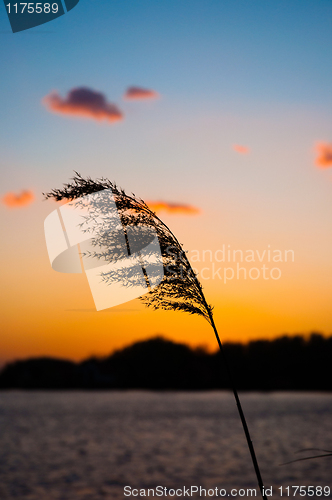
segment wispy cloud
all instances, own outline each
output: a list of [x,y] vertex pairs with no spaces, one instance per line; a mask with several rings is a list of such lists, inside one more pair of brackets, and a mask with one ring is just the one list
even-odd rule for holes
[[166,212],[170,214],[179,215],[196,215],[200,213],[200,209],[191,205],[185,204],[177,203],[162,201],[146,201],[147,205],[156,213],[162,212]]
[[323,168],[325,168],[332,167],[332,144],[320,142],[321,143],[317,143],[315,148],[317,156],[315,162],[316,166]]
[[160,97],[158,93],[155,91],[150,89],[146,89],[139,87],[133,86],[128,88],[123,96],[125,100],[141,100],[156,99]]
[[11,192],[7,193],[1,198],[1,202],[6,206],[9,208],[13,208],[22,207],[26,206],[30,204],[34,201],[35,197],[32,191],[28,190],[22,190],[21,192],[17,194]]
[[53,92],[43,98],[42,102],[47,107],[49,111],[65,115],[93,119],[99,121],[103,121],[104,120],[110,123],[114,123],[123,119],[123,115],[116,105],[107,101],[106,97],[102,93],[83,87],[71,89],[65,98],[61,97],[57,92]]
[[235,144],[232,147],[234,151],[235,151],[241,154],[249,154],[250,150],[249,147],[243,145]]

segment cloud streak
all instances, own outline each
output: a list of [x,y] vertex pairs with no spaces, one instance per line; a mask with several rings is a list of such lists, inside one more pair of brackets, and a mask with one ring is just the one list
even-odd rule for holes
[[32,191],[28,190],[23,190],[18,194],[10,192],[5,194],[1,199],[2,204],[9,208],[18,208],[26,206],[30,204],[34,201],[35,197]]
[[316,166],[320,167],[321,168],[327,168],[332,167],[332,144],[330,144],[321,142],[316,144],[315,150],[317,155],[315,162]]
[[149,89],[145,89],[140,87],[132,86],[127,89],[123,97],[126,100],[141,100],[156,99],[160,97],[160,96],[156,91]]
[[106,97],[102,93],[83,87],[71,89],[65,98],[61,97],[57,92],[53,92],[43,98],[42,102],[49,111],[60,114],[74,117],[87,118],[99,121],[105,121],[111,123],[117,122],[123,119],[123,115],[116,105],[107,101]]
[[234,144],[232,147],[234,151],[235,151],[240,154],[249,154],[250,150],[249,147],[242,145]]
[[197,215],[200,213],[200,209],[191,205],[161,201],[148,201],[146,202],[150,209],[157,213],[162,212],[166,212],[173,215]]

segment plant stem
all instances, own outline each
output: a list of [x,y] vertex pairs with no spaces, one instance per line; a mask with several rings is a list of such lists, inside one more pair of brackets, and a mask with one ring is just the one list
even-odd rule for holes
[[[220,351],[221,351],[228,376],[236,402],[239,414],[246,438],[252,461],[263,500],[267,500],[261,475],[255,452],[246,421],[238,394],[235,385],[234,381],[223,345],[221,341],[216,327],[214,321],[211,307],[207,303],[201,286],[196,275],[192,269],[187,257],[185,253],[183,253],[184,260],[188,264],[188,268],[192,274],[192,277],[195,283],[198,292],[201,297],[206,313],[205,317],[211,325],[214,331]],[[164,222],[153,212],[149,208],[145,203],[141,208],[141,210],[146,212],[159,222],[169,233],[177,244],[180,252],[182,251],[181,246],[176,237]],[[132,200],[136,201],[133,197]]]
[[214,331],[218,344],[220,350],[222,354],[228,377],[231,384],[233,393],[235,398],[238,410],[244,431],[249,449],[255,471],[258,483],[261,493],[263,499],[267,500],[264,490],[264,487],[261,475],[254,448],[244,414],[242,408],[240,400],[236,389],[231,371],[228,362],[225,350],[221,341],[211,312],[209,314],[211,325]]

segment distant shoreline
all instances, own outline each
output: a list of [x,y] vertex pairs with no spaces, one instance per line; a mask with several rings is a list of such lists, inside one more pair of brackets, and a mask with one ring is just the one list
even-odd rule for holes
[[[6,365],[0,373],[0,390],[20,389],[27,390],[114,390],[118,391],[131,390],[143,390],[163,392],[228,390],[230,386],[221,356],[219,352],[211,353],[167,340],[160,336],[152,339],[136,343],[103,358],[91,358],[78,363],[72,361],[46,357],[35,358],[13,362]],[[319,334],[313,334],[309,337],[299,336],[292,337],[282,336],[270,341],[266,340],[251,341],[247,344],[228,343],[224,345],[238,390],[245,392],[332,392],[332,336],[324,337]]]

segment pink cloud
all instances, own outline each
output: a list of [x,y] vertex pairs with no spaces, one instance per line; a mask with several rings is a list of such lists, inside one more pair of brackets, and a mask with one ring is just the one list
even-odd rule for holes
[[70,90],[65,98],[62,98],[57,92],[53,92],[46,96],[42,101],[45,106],[52,112],[70,116],[75,116],[83,118],[88,118],[100,121],[104,120],[110,123],[114,123],[123,119],[123,115],[116,105],[107,101],[106,97],[102,93],[86,88],[83,87]]
[[132,86],[127,89],[124,95],[124,99],[127,100],[141,100],[156,99],[160,97],[158,93],[156,91],[139,87]]
[[14,208],[26,206],[30,204],[34,201],[35,197],[32,191],[28,190],[22,190],[20,193],[16,194],[11,192],[7,193],[2,197],[1,201],[6,207],[10,208]]
[[315,148],[317,156],[315,162],[316,166],[317,166],[321,168],[325,168],[332,167],[332,144],[325,143],[321,142],[322,143],[317,143]]
[[170,214],[179,215],[196,215],[200,213],[200,209],[191,205],[161,201],[149,201],[146,202],[150,209],[157,213],[164,211]]
[[232,147],[234,151],[235,151],[241,154],[248,154],[250,151],[249,147],[241,145],[235,144]]

